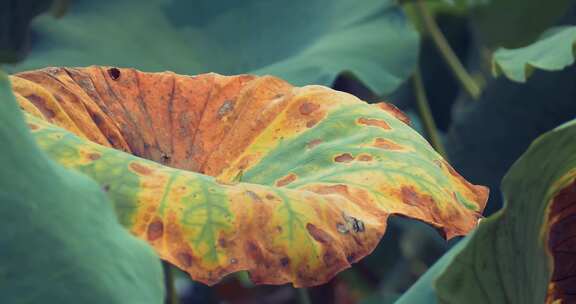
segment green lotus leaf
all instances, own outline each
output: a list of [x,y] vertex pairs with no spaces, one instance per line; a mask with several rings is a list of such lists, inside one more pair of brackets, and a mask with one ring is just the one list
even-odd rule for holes
[[134,237],[119,224],[112,204],[94,181],[74,170],[65,169],[46,156],[36,145],[19,110],[6,74],[0,76],[0,141],[4,145],[0,154],[0,213],[2,217],[0,224],[0,271],[0,303],[161,303],[164,295],[162,272],[159,259],[148,245]]
[[418,56],[419,36],[393,0],[364,0],[360,3],[346,0],[243,1],[211,0],[194,1],[132,0],[107,0],[101,1],[80,0],[72,2],[66,16],[57,20],[47,16],[37,19],[31,28],[38,36],[26,61],[10,68],[11,72],[55,66],[86,66],[94,64],[136,68],[147,71],[171,71],[188,75],[209,72],[228,74],[250,73],[262,75],[269,74],[278,76],[296,85],[316,84],[330,85],[339,73],[346,71],[354,74],[373,91],[380,94],[389,93],[399,86],[413,71]]
[[568,27],[555,28],[545,33],[541,39],[534,43],[525,47],[516,49],[510,49],[500,48],[494,53],[493,62],[493,73],[496,75],[503,74],[510,79],[519,82],[525,82],[534,69],[539,69],[547,71],[557,71],[566,68],[574,63],[574,54],[576,47],[576,26],[566,26]]

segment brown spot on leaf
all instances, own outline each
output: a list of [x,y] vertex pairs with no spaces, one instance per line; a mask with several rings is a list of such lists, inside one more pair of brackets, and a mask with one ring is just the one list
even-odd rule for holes
[[283,267],[288,267],[290,263],[290,259],[288,257],[284,257],[280,259],[280,266]]
[[109,68],[107,71],[107,72],[109,76],[112,80],[118,80],[120,78],[121,74],[120,70],[117,68]]
[[391,114],[396,118],[408,125],[412,124],[408,116],[402,112],[402,111],[392,104],[386,103],[387,102],[382,102],[377,104],[378,107],[383,110]]
[[349,195],[349,193],[347,185],[339,184],[336,185],[324,186],[317,187],[314,191],[319,194],[340,194],[345,196]]
[[149,175],[153,172],[152,169],[146,166],[136,162],[133,162],[129,164],[130,169],[131,169],[138,174],[143,175]]
[[433,160],[433,162],[437,167],[442,168],[443,168],[442,160],[440,160],[436,159],[438,160]]
[[417,205],[418,203],[418,199],[419,195],[417,194],[413,188],[414,187],[403,186],[401,189],[401,193],[402,201],[407,204],[412,205]]
[[357,120],[357,121],[359,124],[371,126],[379,127],[383,129],[390,130],[391,128],[388,124],[388,123],[382,120],[378,119],[374,119],[362,117]]
[[[81,88],[90,93],[94,93],[95,92],[95,88],[94,85],[90,79],[86,79],[82,78],[83,79],[77,79],[77,83]],[[76,74],[79,72],[74,72],[70,74]],[[82,77],[81,75],[80,77]]]
[[346,258],[349,264],[350,263],[356,262],[356,258],[357,260],[356,254],[352,253],[353,254],[349,254]]
[[314,139],[307,143],[307,148],[310,149],[314,148],[315,147],[323,142],[321,139]]
[[335,263],[336,258],[333,252],[331,251],[326,251],[323,256],[323,260],[326,265],[331,265]]
[[271,265],[267,265],[263,252],[259,245],[253,241],[249,240],[245,242],[245,249],[248,256],[251,259],[257,263],[262,264],[268,268]]
[[39,127],[38,125],[30,123],[28,123],[28,127],[32,130],[33,130],[33,131],[38,129]]
[[374,158],[370,155],[366,154],[362,154],[357,157],[358,162],[359,161],[372,161],[373,159]]
[[45,118],[50,119],[52,119],[56,117],[56,115],[54,111],[50,108],[48,106],[43,98],[39,96],[34,94],[31,94],[24,97],[29,100],[42,114]]
[[101,154],[97,153],[89,153],[88,156],[89,159],[93,161],[95,161],[101,158]]
[[428,195],[419,194],[412,186],[403,186],[401,189],[401,197],[403,202],[409,205],[414,206],[429,206],[434,205],[434,202],[432,198]]
[[318,122],[317,120],[311,120],[307,122],[306,125],[307,128],[311,128],[315,126]]
[[227,99],[220,107],[217,112],[218,119],[219,118],[221,118],[229,113],[233,110],[234,106],[234,101],[228,100]]
[[324,244],[328,244],[333,241],[332,237],[325,231],[317,227],[313,224],[311,223],[307,223],[306,227],[310,235],[317,241]]
[[181,252],[177,254],[177,259],[180,264],[183,268],[188,268],[192,266],[193,260],[192,256],[187,252]]
[[247,190],[246,193],[252,200],[253,202],[258,203],[263,203],[263,201],[260,197],[259,195],[254,192],[250,190]]
[[343,162],[347,163],[350,162],[355,159],[354,158],[350,153],[344,153],[335,157],[334,160],[336,162]]
[[390,150],[402,150],[403,148],[402,146],[395,143],[389,140],[381,138],[376,138],[374,141],[373,146],[378,148]]
[[297,176],[295,174],[291,173],[287,175],[279,180],[276,181],[276,185],[277,187],[281,187],[289,184],[293,182],[297,179]]
[[149,241],[153,241],[160,238],[163,235],[164,227],[162,220],[158,219],[157,219],[148,225],[147,233],[147,237]]
[[308,115],[317,110],[320,106],[316,104],[308,102],[305,102],[301,104],[299,108],[299,112],[303,115]]

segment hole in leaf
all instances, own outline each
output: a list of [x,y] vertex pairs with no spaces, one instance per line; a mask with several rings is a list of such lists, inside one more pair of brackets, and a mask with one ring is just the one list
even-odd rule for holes
[[118,80],[121,74],[120,70],[116,68],[111,68],[107,70],[108,75],[109,75],[112,80]]

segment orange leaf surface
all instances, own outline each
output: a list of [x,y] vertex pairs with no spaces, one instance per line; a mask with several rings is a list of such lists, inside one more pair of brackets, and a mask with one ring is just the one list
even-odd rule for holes
[[52,157],[64,166],[77,169],[99,182],[115,204],[121,222],[136,235],[150,243],[161,257],[189,273],[193,279],[212,285],[229,273],[246,269],[255,283],[278,284],[290,282],[299,287],[322,284],[372,251],[385,232],[387,218],[393,214],[428,222],[448,238],[465,234],[475,227],[486,202],[488,189],[470,184],[433,150],[424,139],[407,125],[405,116],[390,104],[369,105],[351,95],[320,86],[295,87],[277,78],[246,75],[232,76],[209,74],[186,76],[170,73],[144,73],[131,69],[89,67],[85,68],[51,68],[18,74],[12,77],[14,90],[22,108],[26,111],[30,128],[40,146]]

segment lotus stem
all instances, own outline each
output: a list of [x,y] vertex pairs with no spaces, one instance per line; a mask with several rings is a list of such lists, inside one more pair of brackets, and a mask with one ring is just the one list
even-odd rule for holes
[[172,266],[167,262],[163,261],[162,263],[164,272],[165,287],[166,291],[166,296],[165,303],[168,304],[179,304],[179,300],[177,292],[175,287],[174,280],[174,273],[172,269]]
[[445,61],[467,94],[474,100],[478,100],[481,94],[481,89],[464,67],[454,52],[429,10],[424,0],[416,0],[415,4],[416,10],[424,26],[424,30],[428,31],[434,43]]
[[298,302],[301,304],[311,304],[311,300],[307,288],[297,288],[298,296]]
[[437,131],[437,128],[432,114],[430,108],[428,100],[426,94],[424,84],[422,80],[420,69],[417,67],[415,72],[412,78],[413,80],[413,84],[419,116],[420,116],[423,123],[425,134],[429,140],[434,149],[446,159],[447,159],[447,156],[445,148]]

